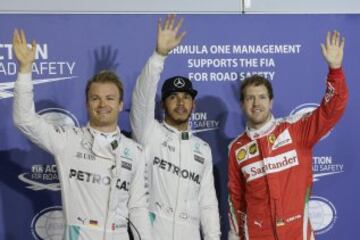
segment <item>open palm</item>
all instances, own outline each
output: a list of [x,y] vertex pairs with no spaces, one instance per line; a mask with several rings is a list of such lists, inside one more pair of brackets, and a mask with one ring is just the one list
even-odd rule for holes
[[31,68],[31,66],[35,58],[36,42],[34,41],[33,40],[31,46],[28,46],[27,43],[25,34],[23,30],[19,30],[15,29],[13,36],[13,47],[16,58],[18,61],[20,65],[20,69],[29,68]]
[[343,52],[345,41],[345,39],[340,37],[340,33],[336,31],[332,33],[328,32],[327,35],[325,44],[321,44],[322,52],[324,57],[330,68],[339,68],[342,66],[343,56]]
[[160,18],[158,22],[157,43],[157,47],[156,49],[158,53],[165,56],[166,55],[173,49],[180,44],[180,43],[185,35],[185,31],[180,34],[179,33],[179,29],[180,29],[182,25],[183,19],[179,20],[175,26],[175,15],[169,15],[166,19],[164,23],[164,25],[163,26]]

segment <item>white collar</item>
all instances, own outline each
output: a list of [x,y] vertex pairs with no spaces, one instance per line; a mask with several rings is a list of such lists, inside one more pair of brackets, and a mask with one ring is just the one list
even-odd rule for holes
[[183,131],[180,131],[176,128],[168,124],[164,121],[162,123],[165,128],[169,131],[180,136],[183,140],[187,140],[185,138],[189,139],[191,137],[192,133],[191,129],[189,132],[190,127],[188,126],[187,130]]
[[116,145],[115,149],[118,145],[121,137],[121,135],[119,127],[113,132],[107,133],[102,132],[91,127],[89,123],[88,122],[87,126],[93,138],[92,151],[96,156],[108,159],[114,160],[115,153],[114,152],[114,142]]
[[268,134],[274,130],[276,125],[276,121],[273,115],[271,115],[271,117],[260,129],[256,129],[249,127],[248,123],[246,127],[246,132],[249,137],[253,140],[260,138]]

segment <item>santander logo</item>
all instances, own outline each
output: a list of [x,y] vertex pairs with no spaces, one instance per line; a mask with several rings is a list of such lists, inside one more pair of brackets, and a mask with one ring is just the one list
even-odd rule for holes
[[266,175],[278,172],[283,171],[292,167],[299,165],[297,154],[295,150],[292,150],[282,154],[272,157],[267,158],[245,166],[242,169],[243,174],[248,177],[247,178],[247,182],[254,180]]

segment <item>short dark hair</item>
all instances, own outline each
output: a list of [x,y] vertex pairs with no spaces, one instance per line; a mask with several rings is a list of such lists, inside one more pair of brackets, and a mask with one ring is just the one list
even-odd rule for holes
[[257,86],[264,85],[266,88],[267,89],[270,100],[274,99],[273,98],[273,89],[270,81],[267,79],[259,75],[252,75],[252,76],[245,78],[242,83],[240,89],[240,101],[243,102],[244,100],[244,94],[245,88],[252,85],[253,86]]
[[85,92],[86,96],[86,102],[88,102],[88,96],[89,90],[92,84],[95,83],[113,83],[117,88],[119,92],[120,97],[119,100],[121,102],[123,101],[123,97],[124,93],[123,84],[119,77],[113,72],[108,70],[104,70],[97,73],[93,76],[93,77],[89,79],[87,83]]

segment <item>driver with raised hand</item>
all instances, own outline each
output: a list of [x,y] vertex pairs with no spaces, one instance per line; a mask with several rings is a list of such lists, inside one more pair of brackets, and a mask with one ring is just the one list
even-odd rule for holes
[[326,43],[321,45],[322,53],[329,69],[326,84],[326,91],[320,106],[312,112],[284,118],[275,119],[272,113],[273,93],[271,82],[261,76],[255,75],[245,79],[241,84],[240,93],[240,99],[243,112],[247,119],[245,132],[238,136],[229,146],[228,174],[230,233],[228,240],[311,240],[314,236],[309,217],[309,201],[313,184],[312,161],[312,151],[314,146],[338,121],[343,114],[348,100],[348,93],[344,73],[342,68],[343,52],[345,42],[338,32],[327,33]]
[[32,67],[35,57],[36,44],[33,40],[31,47],[28,47],[24,31],[15,30],[13,37],[13,46],[20,70],[15,84],[13,117],[15,124],[31,141],[50,153],[54,156],[58,171],[61,185],[62,203],[65,219],[65,240],[109,240],[115,239],[128,240],[128,226],[130,225],[135,239],[152,240],[150,221],[148,214],[148,198],[144,173],[145,169],[145,155],[138,144],[122,135],[117,124],[119,112],[123,109],[123,84],[113,72],[103,71],[96,74],[88,81],[86,89],[86,100],[89,119],[87,126],[81,128],[75,127],[52,125],[48,123],[36,113],[33,98]]
[[179,45],[186,33],[178,33],[182,25],[183,19],[175,23],[175,15],[169,15],[163,24],[159,18],[156,50],[147,62],[138,79],[132,97],[132,104],[130,118],[134,138],[148,149],[150,153],[148,165],[149,171],[150,197],[150,210],[152,218],[153,237],[158,240],[200,240],[200,228],[205,240],[220,240],[220,229],[218,203],[214,186],[213,169],[211,150],[208,144],[194,135],[189,126],[189,120],[195,105],[195,99],[197,92],[193,87],[190,80],[182,76],[175,76],[168,79],[163,83],[161,91],[161,103],[165,113],[165,120],[159,123],[155,118],[155,103],[156,91],[165,60],[170,51]]

